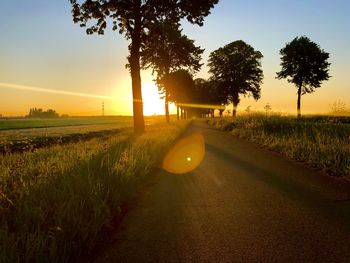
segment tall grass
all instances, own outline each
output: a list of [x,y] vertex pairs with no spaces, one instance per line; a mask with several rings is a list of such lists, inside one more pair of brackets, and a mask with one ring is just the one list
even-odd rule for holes
[[147,133],[139,137],[134,137],[129,133],[123,133],[105,138],[97,138],[87,141],[40,149],[35,152],[5,155],[0,157],[0,262],[69,262],[92,250],[101,233],[105,229],[112,225],[122,212],[123,206],[134,195],[150,173],[160,162],[162,157],[169,146],[185,127],[185,122],[169,125],[160,125],[149,127]]
[[350,124],[345,124],[331,118],[319,118],[307,117],[299,119],[294,117],[268,116],[262,115],[253,115],[239,116],[234,120],[229,118],[209,120],[210,124],[218,128],[229,131],[234,135],[256,142],[276,151],[280,152],[290,157],[300,161],[304,161],[325,170],[333,175],[340,176],[350,176]]

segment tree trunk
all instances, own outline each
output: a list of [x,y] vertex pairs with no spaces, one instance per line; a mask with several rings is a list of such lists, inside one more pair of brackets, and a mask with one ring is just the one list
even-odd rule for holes
[[134,31],[132,36],[132,40],[129,59],[131,76],[132,80],[133,107],[134,123],[134,134],[141,134],[144,132],[145,128],[144,124],[143,107],[142,93],[141,86],[140,63],[140,58],[141,36],[141,16],[139,16],[139,19],[135,19],[135,26]]
[[235,118],[237,114],[237,107],[240,101],[239,97],[239,93],[237,91],[233,93],[232,96],[233,109],[232,114],[233,118]]
[[[168,88],[167,85],[163,88],[165,88],[165,114],[166,122],[168,123],[170,122],[169,109],[169,93],[167,89]],[[168,76],[170,71],[166,66],[165,73],[164,77]]]
[[169,92],[165,91],[165,112],[166,122],[168,123],[170,122],[169,109],[169,98],[168,93]]
[[181,119],[180,118],[179,113],[180,115],[179,110],[179,106],[177,106],[177,120]]
[[299,85],[298,89],[298,93],[297,108],[297,115],[299,119],[301,116],[301,99],[302,85]]
[[233,109],[232,114],[233,118],[235,118],[237,114],[236,110],[238,105],[239,104],[233,103]]

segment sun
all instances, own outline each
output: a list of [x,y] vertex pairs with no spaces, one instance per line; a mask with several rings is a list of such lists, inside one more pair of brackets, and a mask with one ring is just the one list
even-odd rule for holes
[[148,81],[142,84],[142,93],[144,105],[144,115],[148,116],[155,115],[164,115],[164,100],[160,99],[160,95],[158,93],[158,89],[156,85],[152,82]]

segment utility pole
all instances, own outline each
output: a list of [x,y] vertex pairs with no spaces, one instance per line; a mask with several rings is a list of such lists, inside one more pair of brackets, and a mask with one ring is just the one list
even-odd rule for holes
[[104,104],[104,100],[102,103],[102,116],[106,115],[105,114],[104,109],[105,111]]

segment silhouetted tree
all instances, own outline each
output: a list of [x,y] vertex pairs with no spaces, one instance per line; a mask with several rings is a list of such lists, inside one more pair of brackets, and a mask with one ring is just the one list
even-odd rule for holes
[[206,80],[199,78],[195,80],[195,93],[193,97],[193,101],[197,104],[203,107],[207,113],[211,114],[212,117],[214,117],[214,112],[217,108],[220,112],[220,116],[222,116],[224,109],[222,106],[227,105],[229,101],[227,91],[223,86],[222,83],[212,80]]
[[277,79],[288,78],[288,82],[295,84],[298,90],[298,96],[297,105],[298,117],[301,117],[301,96],[305,94],[314,92],[314,89],[321,86],[322,81],[330,79],[329,70],[330,63],[328,62],[329,54],[322,50],[317,44],[313,42],[306,36],[297,37],[289,43],[280,51],[281,57],[281,71],[277,73]]
[[166,75],[161,79],[159,80],[159,84],[167,90],[170,102],[174,102],[180,109],[182,119],[186,114],[186,108],[187,110],[186,104],[193,103],[193,99],[195,92],[195,87],[193,78],[189,71],[182,69],[175,71],[170,73]]
[[194,41],[189,39],[184,35],[182,35],[182,30],[179,29],[179,25],[171,24],[165,22],[154,25],[150,30],[147,35],[151,36],[146,40],[141,53],[142,63],[143,69],[152,68],[153,72],[157,74],[157,81],[159,92],[164,96],[165,104],[165,111],[166,121],[170,122],[169,111],[169,93],[164,85],[162,85],[160,80],[171,72],[173,72],[182,68],[186,68],[193,73],[199,71],[202,65],[200,62],[202,54],[204,50],[194,45]]
[[333,115],[338,116],[342,115],[346,115],[348,111],[347,111],[346,107],[346,103],[344,101],[338,100],[339,101],[335,101],[331,106],[331,111],[329,112]]
[[[81,27],[87,27],[86,34],[94,34],[92,33],[104,34],[107,25],[107,21],[113,22],[113,30],[118,30],[119,34],[124,34],[126,39],[130,40],[129,51],[129,67],[132,80],[134,123],[134,129],[136,133],[142,133],[144,129],[143,106],[141,88],[140,61],[140,51],[146,40],[155,37],[147,34],[156,24],[166,21],[171,24],[178,24],[182,18],[186,18],[190,23],[202,25],[205,17],[210,13],[211,8],[218,3],[218,0],[198,0],[194,1],[190,0],[113,0],[82,0],[81,4],[79,0],[70,0],[72,7],[73,22],[80,24]],[[88,24],[91,20],[93,24]]]
[[264,107],[264,109],[266,113],[267,116],[268,114],[272,109],[271,105],[269,104],[271,103],[267,103]]
[[231,43],[211,53],[209,59],[208,65],[210,69],[209,71],[212,75],[211,79],[220,83],[226,90],[229,100],[233,105],[233,116],[236,116],[236,108],[240,101],[239,94],[248,95],[252,95],[255,100],[259,100],[261,90],[260,85],[262,84],[263,74],[261,67],[261,60],[263,56],[260,51],[255,51],[254,48],[244,42],[245,41],[240,40]]

